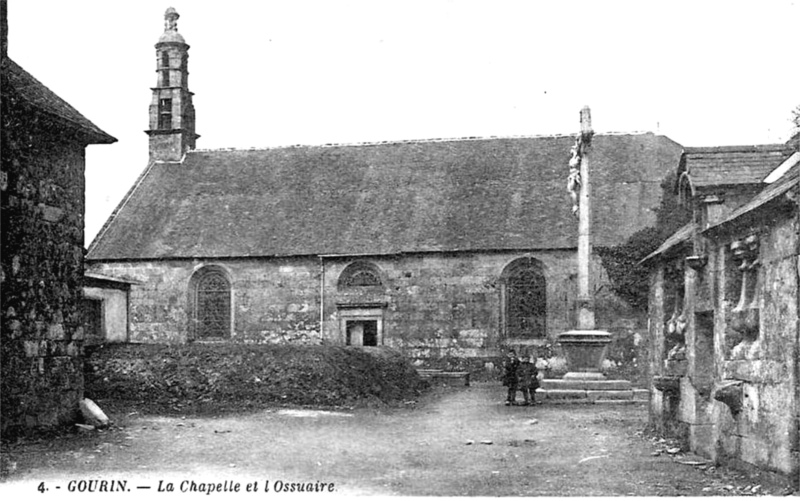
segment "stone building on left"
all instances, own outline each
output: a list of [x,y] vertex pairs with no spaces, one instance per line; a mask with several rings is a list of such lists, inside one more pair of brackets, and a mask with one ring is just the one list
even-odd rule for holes
[[82,359],[84,330],[82,326],[81,309],[84,262],[84,191],[85,149],[89,144],[111,144],[117,140],[100,129],[7,56],[7,1],[0,0],[2,7],[2,93],[0,100],[2,123],[2,155],[0,223],[1,256],[0,291],[2,298],[0,329],[2,435],[5,439],[33,429],[55,427],[74,421],[83,395]]

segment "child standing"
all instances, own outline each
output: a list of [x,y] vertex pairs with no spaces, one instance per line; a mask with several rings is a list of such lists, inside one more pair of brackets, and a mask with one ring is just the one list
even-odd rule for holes
[[515,351],[516,350],[510,349],[504,362],[503,367],[503,373],[502,384],[508,388],[507,397],[505,404],[507,406],[514,405],[516,400],[516,394],[518,387],[519,377],[517,372],[520,364]]
[[535,364],[535,357],[531,355],[525,354],[520,360],[519,371],[520,377],[519,384],[523,397],[523,405],[535,405],[535,390],[539,387],[538,374],[538,370]]

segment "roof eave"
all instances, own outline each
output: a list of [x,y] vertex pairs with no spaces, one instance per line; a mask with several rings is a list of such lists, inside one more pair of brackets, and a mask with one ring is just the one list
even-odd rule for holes
[[95,126],[95,129],[89,128],[70,119],[62,116],[44,108],[36,103],[25,100],[27,104],[36,109],[37,112],[45,115],[78,132],[84,136],[86,144],[112,144],[119,141],[116,138],[108,134],[101,129]]
[[328,259],[362,258],[369,257],[393,257],[406,255],[425,254],[472,253],[528,253],[562,251],[575,251],[578,247],[552,247],[520,248],[498,248],[494,249],[476,248],[411,249],[391,251],[364,253],[328,253],[320,252],[273,254],[208,255],[156,256],[122,257],[96,257],[91,247],[85,261],[93,263],[155,261],[207,260],[265,259],[311,258]]
[[[681,249],[689,245],[693,234],[696,229],[696,224],[692,222],[685,225],[676,231],[671,235],[654,251],[637,263],[639,266],[649,262],[658,257],[664,257],[677,251],[677,249]],[[676,240],[670,243],[670,239],[674,239]]]
[[751,216],[766,206],[773,205],[773,202],[784,196],[788,193],[800,183],[800,171],[798,171],[785,180],[777,182],[767,186],[764,191],[773,191],[769,195],[760,200],[757,194],[752,200],[735,210],[725,219],[709,227],[702,231],[703,234],[714,234],[726,231],[730,227],[741,223],[745,219]]

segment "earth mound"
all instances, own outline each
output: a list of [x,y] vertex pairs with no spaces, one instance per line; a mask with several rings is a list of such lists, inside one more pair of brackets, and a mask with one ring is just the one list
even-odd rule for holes
[[329,407],[372,405],[391,405],[416,398],[425,384],[407,359],[398,351],[383,347],[204,344],[183,345],[105,345],[86,349],[85,396],[99,403],[110,402],[137,404],[150,411],[192,413],[255,409],[283,405]]

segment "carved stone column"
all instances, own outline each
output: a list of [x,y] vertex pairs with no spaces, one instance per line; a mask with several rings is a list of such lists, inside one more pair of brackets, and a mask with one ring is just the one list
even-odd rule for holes
[[731,310],[730,327],[740,335],[742,342],[752,342],[757,340],[759,336],[759,324],[760,316],[758,286],[758,274],[760,265],[759,256],[759,240],[757,235],[751,235],[744,239],[733,242],[730,247],[740,275],[739,299],[735,307]]

